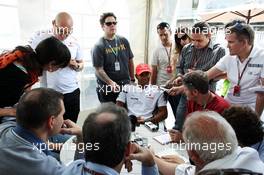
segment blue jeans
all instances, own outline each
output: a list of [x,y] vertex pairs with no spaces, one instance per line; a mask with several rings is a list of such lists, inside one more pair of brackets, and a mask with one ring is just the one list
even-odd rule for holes
[[169,96],[169,94],[167,98],[171,106],[175,120],[176,120],[177,113],[177,109],[181,98],[181,94],[174,96]]
[[182,93],[178,106],[177,105],[176,119],[175,124],[173,128],[174,129],[182,131],[182,129],[185,119],[187,107],[187,99],[185,95],[183,94]]

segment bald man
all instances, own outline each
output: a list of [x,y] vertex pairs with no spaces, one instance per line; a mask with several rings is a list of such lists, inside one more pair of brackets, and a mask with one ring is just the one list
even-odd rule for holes
[[77,76],[77,72],[81,71],[83,68],[82,52],[78,43],[76,39],[71,36],[73,29],[73,19],[68,13],[64,12],[59,12],[56,16],[52,23],[52,28],[48,30],[38,31],[34,36],[30,38],[29,44],[30,44],[32,48],[35,48],[38,43],[43,40],[49,37],[54,36],[67,46],[70,51],[71,55],[71,60],[67,68],[60,69],[52,73],[44,72],[40,84],[41,87],[46,87],[51,88],[57,91],[62,93],[64,96],[64,103],[66,111],[64,115],[64,119],[69,119],[75,122],[77,121],[78,116],[80,109],[80,90],[78,85]]

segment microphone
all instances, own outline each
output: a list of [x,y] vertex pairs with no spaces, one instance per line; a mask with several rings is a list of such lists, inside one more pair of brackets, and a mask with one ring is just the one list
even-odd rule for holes
[[129,118],[130,118],[131,126],[131,131],[134,132],[136,128],[137,121],[137,117],[134,115],[130,115]]

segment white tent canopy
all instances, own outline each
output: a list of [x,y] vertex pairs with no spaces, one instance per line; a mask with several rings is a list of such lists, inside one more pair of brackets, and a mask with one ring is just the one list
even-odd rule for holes
[[264,0],[255,0],[247,1],[249,0],[239,1],[235,0],[231,1],[224,0],[220,1],[212,0],[209,1],[201,0],[199,4],[197,12],[199,16],[200,16],[202,20],[210,22],[221,22],[225,23],[234,19],[243,19],[247,21],[247,23],[252,22],[263,22],[264,20]]

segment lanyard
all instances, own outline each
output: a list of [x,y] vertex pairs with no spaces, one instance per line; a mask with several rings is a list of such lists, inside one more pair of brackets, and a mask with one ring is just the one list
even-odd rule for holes
[[116,57],[117,59],[118,53],[117,40],[115,36],[115,48],[117,49],[114,49],[111,45],[107,40],[108,39],[105,39],[107,43],[109,48],[110,48],[112,52]]
[[164,48],[166,52],[168,59],[169,66],[170,65],[171,51],[171,47],[173,46],[170,45],[169,53],[166,47],[164,45]]
[[92,175],[104,175],[104,174],[97,172],[86,167],[83,167],[83,170],[86,172],[90,173]]
[[193,48],[193,52],[192,63],[190,68],[193,69],[195,69],[199,60],[197,56],[197,52],[196,48]]
[[239,61],[240,60],[237,60],[237,64],[238,74],[238,80],[237,85],[239,86],[243,75],[252,57],[250,58],[249,59],[243,69],[241,74],[240,75]]

